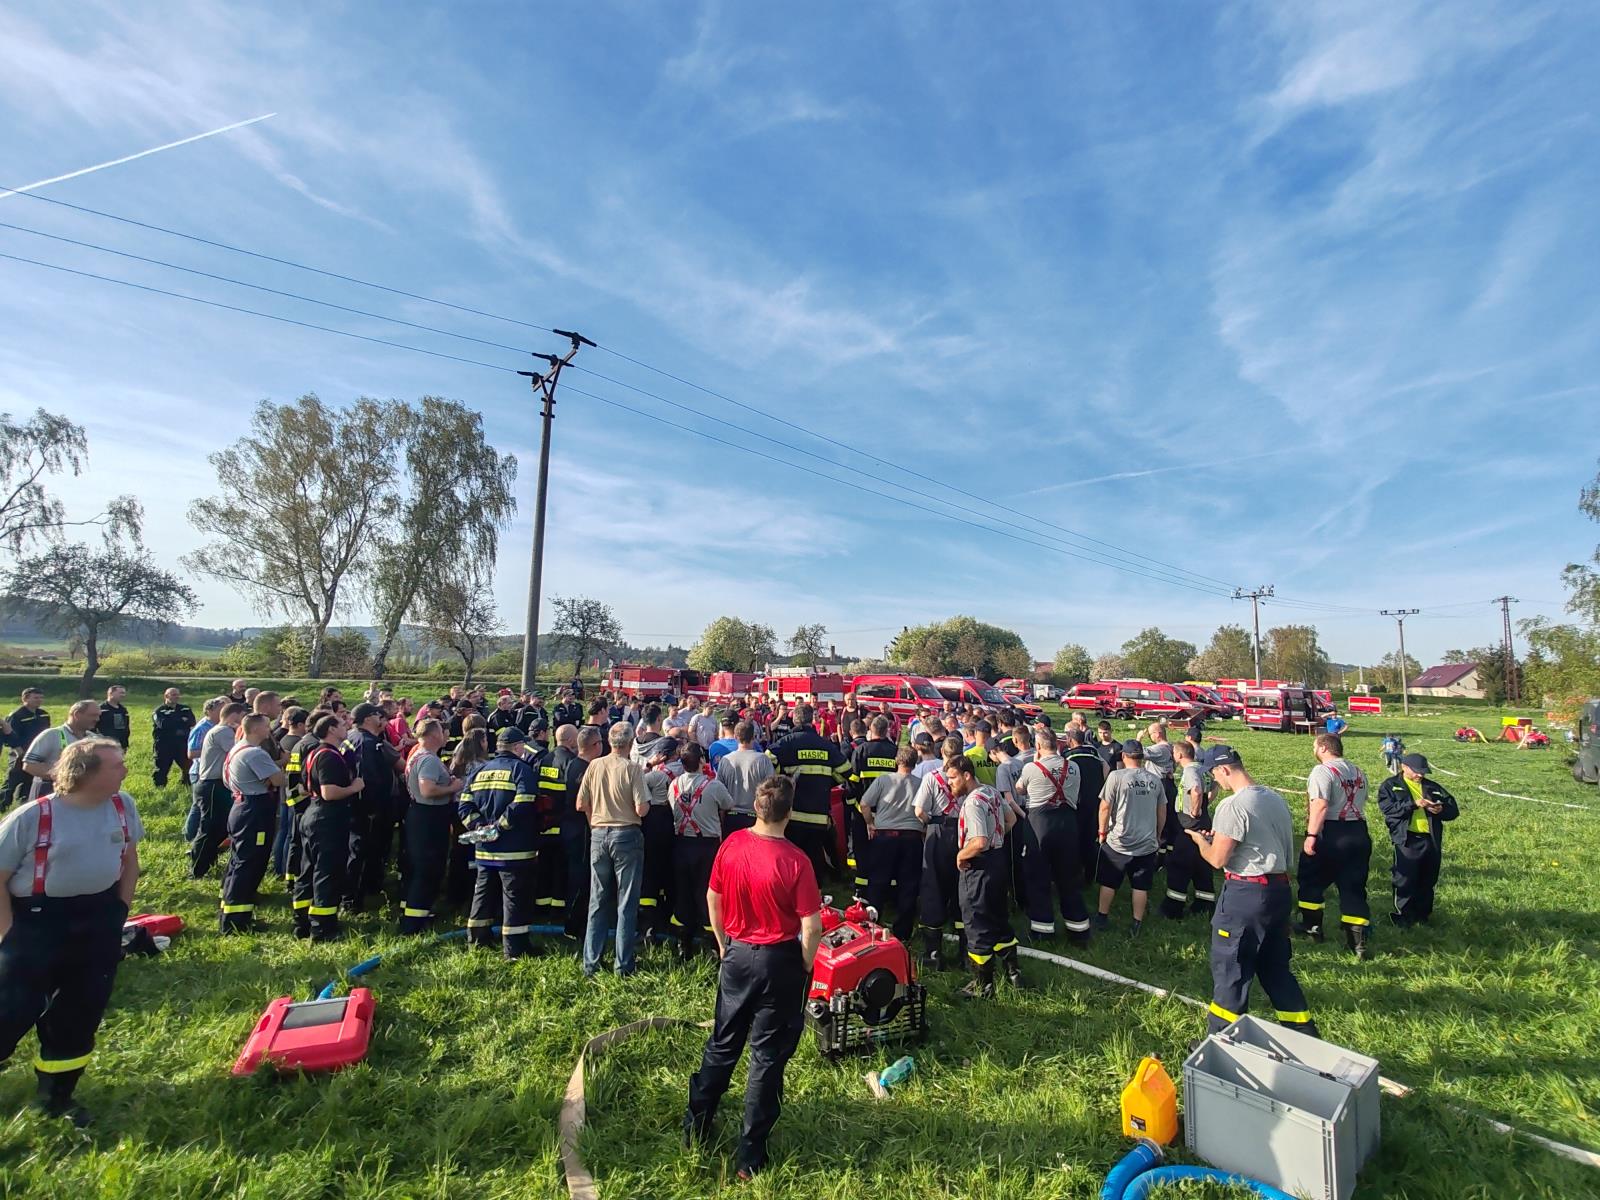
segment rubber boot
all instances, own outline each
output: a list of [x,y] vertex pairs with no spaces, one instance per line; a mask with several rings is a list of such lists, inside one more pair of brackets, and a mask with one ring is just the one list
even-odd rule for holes
[[1362,926],[1346,925],[1344,930],[1347,946],[1357,959],[1364,961],[1370,957],[1370,953],[1368,941],[1368,929]]
[[959,961],[968,959],[968,941],[964,928],[958,928],[957,931]]
[[1208,918],[1214,914],[1215,902],[1198,898],[1191,902],[1189,910],[1189,915],[1199,915]]
[[694,958],[693,937],[687,934],[681,934],[677,940],[677,958],[680,963],[686,964],[692,962]]
[[1013,946],[1000,953],[999,957],[1003,965],[1006,977],[1010,985],[1016,990],[1027,990],[1028,986],[1023,977],[1020,966],[1020,956],[1018,947]]
[[967,960],[972,978],[967,985],[960,989],[959,995],[966,999],[993,999],[995,995],[995,966],[993,957],[984,962],[980,963],[968,956]]
[[941,931],[924,927],[923,932],[923,948],[920,960],[922,968],[926,972],[936,971],[942,968],[943,964],[940,953],[942,936]]
[[304,940],[311,938],[311,925],[308,911],[297,907],[293,912],[292,934],[295,938]]
[[502,935],[502,949],[503,957],[507,960],[512,960],[524,957],[538,957],[538,948],[531,933],[524,933],[506,934]]
[[64,1118],[79,1128],[87,1127],[92,1121],[92,1116],[72,1098],[75,1087],[84,1072],[80,1069],[63,1072],[42,1072],[36,1070],[37,1090],[34,1106],[48,1116]]
[[1170,919],[1181,919],[1186,913],[1185,899],[1175,899],[1169,895],[1164,897],[1160,905],[1160,914],[1164,917]]
[[1325,935],[1323,930],[1322,917],[1320,912],[1313,913],[1308,910],[1302,910],[1302,917],[1295,927],[1295,932],[1300,935],[1309,938],[1313,943],[1320,944],[1325,941]]

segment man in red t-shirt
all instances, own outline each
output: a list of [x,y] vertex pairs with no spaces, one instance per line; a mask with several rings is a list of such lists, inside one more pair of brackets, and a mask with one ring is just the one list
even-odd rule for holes
[[746,1181],[766,1166],[766,1142],[780,1112],[784,1068],[798,1045],[804,1026],[804,1003],[821,933],[821,900],[808,856],[784,836],[793,803],[793,782],[779,774],[760,783],[755,796],[756,825],[728,836],[716,855],[707,892],[708,915],[721,955],[714,1028],[707,1042],[699,1071],[691,1077],[684,1126],[686,1147],[709,1140],[715,1112],[748,1041],[751,1051],[743,1128],[737,1151],[737,1177]]

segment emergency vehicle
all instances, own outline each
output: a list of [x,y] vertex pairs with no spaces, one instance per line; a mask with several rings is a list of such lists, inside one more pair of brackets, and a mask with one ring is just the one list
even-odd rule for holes
[[1203,711],[1210,715],[1210,705],[1194,700],[1176,685],[1144,679],[1102,680],[1094,683],[1076,685],[1068,694],[1066,703],[1069,708],[1092,708],[1101,714],[1123,719],[1137,719],[1163,717],[1176,721],[1184,721]]
[[1242,696],[1243,714],[1246,725],[1250,728],[1273,731],[1311,733],[1333,710],[1331,703],[1325,705],[1314,691],[1295,686],[1247,687]]
[[1096,681],[1077,683],[1067,690],[1062,699],[1063,706],[1070,710],[1104,712],[1110,712],[1111,703],[1115,698],[1115,684],[1110,682]]
[[1208,684],[1186,682],[1175,685],[1180,691],[1201,707],[1202,714],[1209,719],[1223,719],[1238,716],[1238,707],[1224,700],[1217,690]]
[[624,664],[609,669],[602,677],[600,686],[602,691],[619,693],[630,698],[658,698],[669,693],[677,694],[680,672],[674,668]]
[[936,677],[929,680],[943,699],[959,704],[979,705],[994,708],[1010,708],[1029,716],[1038,716],[1042,710],[1036,704],[1011,701],[994,686],[974,677]]
[[856,697],[861,707],[875,713],[880,705],[886,706],[892,714],[904,719],[914,716],[919,709],[936,708],[943,704],[944,696],[927,678],[913,675],[860,675],[846,681],[846,691]]
[[729,703],[743,700],[756,686],[759,676],[753,672],[718,671],[708,675],[703,685],[687,687],[686,694],[692,698],[700,700],[709,700],[714,703]]
[[815,705],[832,701],[843,701],[846,689],[843,677],[839,674],[814,672],[808,668],[786,667],[769,667],[766,673],[753,679],[752,688],[766,698],[769,703],[776,702],[791,706],[802,703]]
[[994,684],[995,688],[1009,700],[1015,701],[1027,700],[1030,696],[1030,681],[1014,678],[1000,679]]

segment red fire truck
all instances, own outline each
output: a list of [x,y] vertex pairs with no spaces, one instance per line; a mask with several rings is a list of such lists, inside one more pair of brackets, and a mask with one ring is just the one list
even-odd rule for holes
[[1270,731],[1309,733],[1319,730],[1324,720],[1334,712],[1330,698],[1326,703],[1316,691],[1290,685],[1264,686],[1258,688],[1251,686],[1244,690],[1242,699],[1244,720],[1248,727]]
[[623,664],[608,670],[602,677],[600,686],[602,691],[618,693],[630,698],[657,698],[669,693],[679,694],[681,672],[674,668]]
[[944,698],[938,689],[926,678],[913,675],[861,675],[846,680],[846,691],[855,695],[861,707],[875,713],[881,704],[887,706],[890,712],[903,720],[914,716],[919,708],[940,708]]
[[759,692],[770,702],[778,701],[788,705],[803,703],[814,705],[831,701],[843,701],[845,693],[845,682],[841,674],[814,672],[808,668],[781,667],[771,668],[753,681],[753,689]]

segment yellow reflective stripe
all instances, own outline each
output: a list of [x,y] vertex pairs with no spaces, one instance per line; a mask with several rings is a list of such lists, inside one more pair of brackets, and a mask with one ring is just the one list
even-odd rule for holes
[[467,922],[467,928],[488,928],[493,926],[493,919],[469,919]]
[[532,925],[519,925],[515,926],[503,926],[501,931],[503,935],[513,935],[529,933],[532,929]]
[[292,908],[295,910],[305,910],[311,908],[311,902],[309,899],[305,900],[296,899],[292,901]]
[[225,903],[221,905],[221,910],[223,914],[252,912],[255,908],[255,904],[227,904]]
[[541,831],[540,836],[559,836],[561,832],[560,827],[552,827]]
[[657,905],[657,899],[653,897],[641,897],[639,903],[641,907],[652,907]]
[[964,923],[960,920],[956,920],[954,923],[954,928],[958,931],[964,930]]
[[1341,915],[1341,922],[1347,924],[1354,926],[1369,926],[1371,922],[1367,919],[1353,916]]
[[1216,932],[1218,936],[1226,938],[1231,937],[1231,935],[1228,930],[1218,927],[1215,932]]
[[1299,901],[1299,907],[1306,910],[1320,911],[1325,908],[1325,903],[1314,903]]
[[513,804],[523,804],[536,803],[540,797],[533,794],[517,794],[512,801]]
[[265,831],[258,831],[256,835],[256,846],[264,846],[266,842],[266,835]]
[[87,1066],[92,1056],[92,1052],[75,1058],[67,1059],[47,1060],[42,1058],[36,1058],[33,1065],[37,1071],[48,1074],[63,1073],[81,1069]]
[[1308,1011],[1288,1012],[1281,1010],[1276,1010],[1276,1016],[1279,1021],[1284,1023],[1303,1024],[1310,1023],[1312,1018]]
[[968,956],[973,962],[981,965],[987,963],[992,959],[993,955],[980,955],[969,951]]
[[313,917],[324,916],[331,916],[337,914],[337,906],[317,906],[313,904],[309,908],[309,915]]
[[403,916],[410,918],[427,918],[433,915],[431,910],[420,908],[414,908],[406,905],[403,909]]
[[476,852],[476,858],[481,861],[522,861],[531,860],[537,857],[537,851],[526,851],[514,852],[502,851],[496,852],[479,848]]
[[1239,1020],[1239,1014],[1230,1011],[1222,1007],[1213,1001],[1208,1006],[1208,1010],[1210,1014],[1230,1023]]
[[786,769],[789,774],[796,775],[818,775],[831,777],[837,775],[847,779],[848,775],[822,764],[799,764]]
[[568,786],[564,783],[554,783],[547,781],[540,781],[539,786],[540,790],[555,792],[565,792]]
[[992,948],[997,953],[1018,945],[1016,938],[1009,941],[998,943]]
[[564,907],[564,901],[554,897],[540,897],[535,902],[537,906],[560,907]]
[[829,816],[825,814],[792,811],[790,817],[791,821],[806,824],[826,825],[829,821]]

